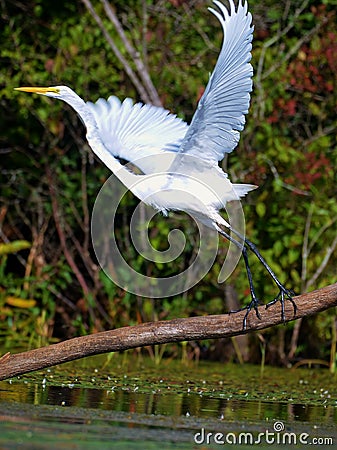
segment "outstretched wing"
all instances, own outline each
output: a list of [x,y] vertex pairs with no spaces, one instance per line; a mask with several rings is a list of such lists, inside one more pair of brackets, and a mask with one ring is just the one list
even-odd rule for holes
[[170,165],[170,159],[163,158],[164,154],[177,152],[188,128],[187,124],[182,120],[163,108],[147,104],[138,103],[134,104],[132,100],[128,98],[121,102],[116,96],[110,96],[107,101],[101,98],[95,103],[87,102],[88,106],[95,118],[102,139],[106,148],[114,156],[130,162],[137,166],[146,174],[152,173],[163,170]]
[[251,14],[247,12],[247,2],[240,0],[236,10],[233,0],[229,0],[229,11],[220,1],[214,0],[221,13],[209,8],[212,13],[218,18],[222,26],[224,34],[222,48],[217,63],[198,106],[180,149],[180,154],[188,154],[212,162],[221,161],[226,153],[230,153],[237,145],[245,123],[245,115],[249,110],[250,94],[252,87],[252,78],[253,70],[250,64],[253,32],[253,27],[251,23]]

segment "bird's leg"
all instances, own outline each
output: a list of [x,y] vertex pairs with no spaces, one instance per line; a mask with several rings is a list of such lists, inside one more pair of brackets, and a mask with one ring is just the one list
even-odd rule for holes
[[258,309],[259,301],[256,295],[251,271],[249,263],[247,250],[244,245],[239,242],[221,229],[218,229],[219,233],[228,240],[232,242],[241,249],[245,264],[250,291],[251,297],[251,302],[245,307],[238,310],[230,311],[230,313],[235,313],[241,311],[245,309],[247,310],[243,320],[243,328],[245,331],[247,323],[247,317],[253,307],[257,317],[261,319]]
[[261,317],[258,310],[259,301],[256,295],[253,283],[252,275],[248,259],[247,249],[244,247],[242,247],[242,255],[244,259],[249,285],[251,296],[251,301],[246,308],[248,310],[247,311],[244,317],[243,323],[243,327],[244,331],[246,328],[246,324],[248,315],[252,308],[254,308],[256,315],[260,320],[262,318]]
[[268,308],[279,300],[281,304],[281,317],[284,322],[285,320],[285,316],[284,305],[285,299],[288,299],[292,304],[294,311],[294,317],[297,311],[297,307],[292,297],[294,293],[283,286],[283,285],[278,279],[270,267],[260,253],[255,245],[250,241],[242,236],[234,230],[230,230],[241,239],[242,239],[247,246],[256,256],[265,268],[279,289],[279,293],[273,300],[266,304],[266,308]]

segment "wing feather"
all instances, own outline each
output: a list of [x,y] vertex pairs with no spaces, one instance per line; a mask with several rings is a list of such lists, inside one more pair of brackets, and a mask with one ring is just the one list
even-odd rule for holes
[[236,9],[233,0],[229,0],[229,10],[219,0],[213,0],[220,11],[208,8],[218,19],[222,25],[224,36],[221,50],[215,67],[193,117],[191,124],[181,145],[180,153],[186,153],[211,162],[216,162],[223,159],[225,153],[229,153],[237,146],[240,136],[239,132],[243,130],[245,122],[245,116],[248,112],[252,87],[252,78],[253,70],[250,63],[253,33],[251,14],[247,12],[247,0],[240,0]]
[[146,174],[164,170],[172,159],[162,158],[164,154],[177,152],[188,128],[187,124],[182,120],[163,108],[147,104],[138,103],[134,104],[132,100],[127,97],[122,103],[116,96],[110,96],[107,100],[100,98],[95,103],[86,102],[94,116],[102,139],[107,150],[114,156],[130,162],[136,165]]

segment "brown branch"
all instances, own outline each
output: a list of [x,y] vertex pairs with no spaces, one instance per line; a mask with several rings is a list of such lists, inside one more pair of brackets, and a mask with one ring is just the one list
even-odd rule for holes
[[113,40],[108,31],[104,25],[103,22],[96,12],[90,0],[81,0],[84,4],[101,30],[107,42],[117,58],[120,62],[131,81],[137,90],[141,98],[144,103],[151,103],[151,99],[145,88],[134,71],[131,66],[118,48],[115,44]]
[[[12,355],[7,354],[0,358],[0,381],[11,377],[89,356],[109,352],[121,351],[138,347],[175,342],[229,337],[259,330],[282,323],[280,316],[280,305],[276,304],[266,310],[262,305],[259,309],[262,318],[260,321],[252,311],[248,317],[246,330],[242,329],[245,311],[229,314],[185,318],[166,321],[153,322],[102,332],[87,336],[79,337],[38,349]],[[285,304],[286,322],[306,316],[314,314],[337,305],[337,283],[323,288],[294,298],[297,306],[297,312],[295,316],[290,301]]]
[[140,56],[140,54],[133,46],[127,37],[122,26],[115,13],[113,9],[107,0],[101,0],[105,10],[107,16],[115,28],[123,43],[124,47],[129,54],[132,60],[136,67],[138,73],[143,83],[143,85],[148,93],[151,100],[151,103],[157,106],[162,106],[158,93],[144,64]]
[[53,215],[57,232],[59,237],[62,250],[67,261],[69,265],[73,271],[82,289],[85,296],[88,296],[90,292],[86,282],[82,274],[76,264],[67,246],[66,239],[60,219],[59,207],[56,192],[51,171],[47,166],[46,171],[48,180],[50,196],[51,198]]
[[302,45],[310,40],[312,36],[316,34],[320,29],[322,27],[327,23],[328,19],[325,18],[313,28],[306,33],[302,38],[297,41],[295,45],[286,53],[282,59],[280,59],[267,70],[262,74],[262,80],[268,78],[271,74],[277,70],[295,54],[296,54]]

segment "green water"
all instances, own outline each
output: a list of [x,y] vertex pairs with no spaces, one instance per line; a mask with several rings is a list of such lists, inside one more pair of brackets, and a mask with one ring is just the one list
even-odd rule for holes
[[123,356],[119,355],[95,357],[0,382],[0,449],[87,449],[96,448],[103,449],[118,448],[150,449],[239,448],[266,447],[303,448],[308,447],[337,448],[337,392],[336,377],[324,369],[287,369],[265,368],[262,378],[258,366],[209,363],[182,363],[164,360],[157,366],[150,360],[128,353]]

